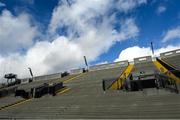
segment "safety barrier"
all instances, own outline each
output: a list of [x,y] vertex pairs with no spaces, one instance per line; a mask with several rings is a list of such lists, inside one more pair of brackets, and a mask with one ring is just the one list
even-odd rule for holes
[[28,99],[32,97],[35,98],[39,98],[46,94],[50,94],[54,96],[60,89],[64,88],[63,83],[64,82],[58,82],[60,83],[55,83],[51,85],[50,85],[46,83],[45,83],[41,85],[30,89],[31,90],[18,89],[16,90],[15,95],[16,96],[20,96],[24,98]]
[[175,80],[176,80],[177,83],[180,83],[180,78],[179,78],[172,73],[170,73],[172,72],[167,69],[169,68],[166,68],[161,60],[157,58],[156,62],[155,60],[154,63],[158,70],[166,75],[171,78]]
[[165,58],[175,56],[180,55],[180,49],[175,50],[162,53],[160,53],[160,57],[163,58]]
[[89,71],[93,71],[107,69],[119,67],[124,67],[129,65],[127,64],[129,64],[127,60],[125,61],[123,61],[111,63],[98,65],[92,66],[89,67]]
[[41,80],[45,80],[54,79],[61,78],[61,73],[56,73],[54,74],[47,75],[37,76],[32,79],[35,81]]
[[12,87],[6,88],[0,90],[0,97],[4,97],[9,95],[15,93],[15,92],[17,88],[17,86]]
[[169,71],[171,71],[171,73],[172,73],[179,78],[180,78],[180,71],[175,68],[164,61],[157,58],[157,61],[162,65]]
[[79,74],[83,72],[83,69],[72,69],[71,71],[70,69],[70,74]]
[[66,71],[62,73],[61,74],[61,78],[69,75],[70,74]]
[[155,84],[157,83],[156,80],[156,76],[155,78],[156,73],[156,71],[155,73],[152,69],[152,71],[145,71],[138,73],[140,72],[133,72],[127,80],[126,83],[125,88],[128,90],[134,91],[143,90],[145,88],[154,88],[158,85]]
[[126,68],[124,68],[120,74],[120,77],[115,78],[103,79],[102,83],[102,87],[104,91],[108,90],[109,89],[114,90],[118,90],[122,88],[124,83],[124,82],[130,74],[134,66],[134,65],[129,64]]
[[113,82],[109,89],[118,90],[116,89],[121,89],[123,87],[124,83],[129,76],[134,67],[134,65],[130,64],[125,68],[125,69],[117,80]]
[[31,93],[24,90],[16,90],[15,92],[15,96],[20,96],[26,99],[31,98],[32,97]]
[[165,75],[161,73],[155,72],[151,71],[153,72],[147,72],[139,74],[131,74],[131,76],[127,79],[126,80],[124,85],[124,89],[128,91],[139,91],[139,90],[143,91],[143,89],[148,88],[155,88],[159,89],[163,88],[171,90],[172,92],[179,93],[179,91],[176,84],[176,81],[172,79],[166,75]]
[[39,98],[46,94],[48,94],[49,90],[49,85],[45,83],[42,85],[31,89],[32,94],[33,92],[33,97],[35,98]]
[[64,88],[63,83],[64,82],[59,82],[61,83],[56,83],[49,87],[49,94],[52,94],[54,97],[58,91],[63,88]]
[[118,76],[117,78],[111,78],[103,79],[102,84],[103,91],[105,91],[109,89],[114,81],[118,80]]
[[134,58],[134,64],[136,64],[146,62],[151,62],[152,61],[152,57],[150,56],[143,56],[145,57]]

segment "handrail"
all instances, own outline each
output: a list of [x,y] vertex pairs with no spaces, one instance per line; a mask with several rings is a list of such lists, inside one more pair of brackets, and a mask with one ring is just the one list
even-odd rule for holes
[[156,58],[159,63],[163,65],[166,69],[177,77],[180,78],[180,71],[167,63],[165,61],[161,60],[158,58]]
[[[168,88],[175,91],[177,93],[179,93],[179,89],[178,91],[176,80],[175,80],[168,76],[164,74],[155,74],[156,78],[162,82],[163,82],[164,86],[162,87]],[[168,83],[169,85],[173,85],[174,88],[173,88],[169,86],[168,87]]]

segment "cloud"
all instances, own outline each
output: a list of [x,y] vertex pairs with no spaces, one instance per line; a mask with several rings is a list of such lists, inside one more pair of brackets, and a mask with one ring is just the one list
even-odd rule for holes
[[123,50],[121,52],[119,55],[119,56],[115,61],[130,60],[130,61],[137,57],[148,56],[146,55],[151,55],[151,50],[148,46],[148,48],[136,46],[132,46],[134,47],[130,47]]
[[3,10],[2,14],[0,16],[0,24],[1,22],[0,29],[0,54],[5,54],[13,52],[16,52],[23,49],[27,49],[29,47],[33,44],[33,40],[36,36],[38,32],[37,31],[36,27],[32,26],[29,19],[28,15],[24,13],[25,14],[21,14],[18,16],[14,16],[7,10]]
[[139,32],[139,30],[135,23],[135,20],[132,18],[128,18],[118,23],[121,27],[119,31],[115,29],[112,23],[116,21],[113,15],[108,16],[108,12],[111,8],[111,2],[108,0],[107,1],[101,0],[95,0],[91,1],[87,0],[81,1],[82,0],[78,0],[69,6],[66,1],[64,1],[60,2],[58,7],[55,8],[52,17],[49,27],[49,32],[54,34],[54,33],[58,34],[57,30],[65,28],[66,32],[66,37],[70,40],[75,41],[81,47],[84,52],[84,54],[88,56],[90,60],[94,60],[96,57],[105,52],[116,42],[129,39],[137,36]]
[[[5,52],[9,52],[9,56],[2,56],[0,53],[0,66],[3,66],[0,75],[2,75],[5,73],[12,72],[18,74],[20,78],[30,76],[27,68],[31,67],[35,75],[40,75],[53,73],[71,69],[73,68],[82,67],[84,64],[83,56],[86,55],[88,62],[94,61],[100,55],[106,52],[117,42],[119,42],[137,37],[139,34],[139,29],[135,22],[135,18],[124,18],[117,21],[114,14],[109,14],[108,11],[112,9],[112,4],[111,0],[103,1],[105,0],[91,0],[93,1],[85,0],[80,0],[70,1],[70,6],[65,0],[61,0],[59,4],[54,10],[52,14],[52,18],[50,22],[47,35],[50,40],[40,40],[39,42],[33,43],[33,39],[37,36],[37,28],[31,25],[28,15],[24,14],[20,15],[16,17],[12,15],[8,10],[4,11],[0,18],[0,19],[4,24],[4,28],[0,27],[0,31],[7,29],[7,36],[4,31],[0,36],[4,40],[0,42],[3,43],[2,48]],[[26,52],[23,54],[17,51],[21,48],[25,48]],[[114,21],[121,27],[118,29],[114,29]],[[12,48],[8,47],[10,42],[12,44]]]
[[32,68],[32,70],[35,76],[40,75],[42,75],[48,73],[60,72],[64,70],[69,70],[69,68],[78,67],[78,66],[83,64],[84,63],[83,59],[83,55],[77,44],[74,43],[69,41],[64,37],[60,37],[51,42],[45,41],[37,42],[33,47],[29,49],[25,55],[18,54],[12,54],[7,57],[4,57],[0,56],[1,75],[6,74],[4,73],[10,72],[18,74],[20,78],[29,76],[28,67]]
[[139,33],[139,29],[136,25],[134,20],[135,19],[129,18],[127,19],[120,24],[122,24],[121,29],[121,31],[118,35],[119,39],[122,40],[131,38],[136,37],[137,37]]
[[[51,21],[49,27],[49,31],[52,33],[54,33],[58,28],[63,27],[67,27],[71,26],[73,30],[77,28],[78,27],[82,27],[82,28],[86,25],[90,23],[93,25],[99,25],[97,24],[103,22],[103,17],[108,17],[104,19],[110,19],[109,21],[113,22],[113,16],[108,16],[109,12],[110,11],[115,8],[123,12],[129,12],[135,8],[147,2],[146,0],[117,0],[119,1],[113,0],[115,1],[109,0],[105,0],[107,1],[101,0],[90,0],[92,1],[86,0],[74,0],[74,1],[69,7],[69,5],[66,0],[62,0],[59,4],[54,10],[53,12]],[[70,34],[75,31],[68,31],[69,35]],[[81,28],[78,28],[81,33]]]
[[0,2],[0,7],[5,7],[6,5],[4,3]]
[[157,10],[157,14],[160,14],[166,11],[167,8],[164,6],[159,6]]
[[175,28],[167,31],[165,34],[163,38],[163,42],[165,42],[175,39],[180,39],[180,26],[179,26]]
[[126,13],[130,11],[135,8],[139,7],[140,5],[148,3],[147,2],[147,0],[118,0],[116,6],[119,10]]
[[[150,47],[146,47],[132,46],[134,47],[130,47],[125,49],[121,51],[117,59],[114,60],[117,61],[127,60],[131,61],[135,58],[146,56],[152,56],[151,48]],[[178,45],[174,45],[176,46],[170,45],[168,45],[168,46],[157,49],[155,49],[155,56],[159,56],[160,54],[161,53],[177,49],[180,49],[180,44]]]
[[[114,36],[107,32],[107,34],[103,35],[104,34],[102,30],[107,30],[103,28],[98,32],[95,30],[96,31],[91,31],[81,37],[81,39],[77,41],[73,41],[64,36],[60,36],[56,39],[51,42],[47,41],[44,41],[38,42],[33,46],[29,49],[25,55],[18,54],[13,54],[7,57],[1,57],[0,61],[0,66],[4,66],[2,70],[6,72],[1,73],[1,75],[8,72],[12,72],[18,74],[20,78],[29,76],[28,69],[26,68],[31,67],[35,75],[40,75],[53,73],[71,69],[73,68],[77,68],[84,65],[83,56],[86,55],[89,62],[90,62],[96,59],[96,57],[103,53],[104,51],[112,46],[113,42],[112,38],[110,37]],[[126,24],[129,23],[129,19],[125,20],[127,21],[122,22],[124,27],[128,25],[135,25],[130,22],[130,24]],[[127,36],[126,34],[130,35],[127,31],[126,29],[125,31],[120,31],[122,35]],[[126,37],[121,37],[123,38],[117,39],[117,41],[126,39]],[[133,34],[132,37],[133,37],[138,34]],[[129,28],[133,28],[131,27],[126,27]],[[120,37],[116,37],[114,38],[118,38]],[[83,41],[86,40],[88,41]]]

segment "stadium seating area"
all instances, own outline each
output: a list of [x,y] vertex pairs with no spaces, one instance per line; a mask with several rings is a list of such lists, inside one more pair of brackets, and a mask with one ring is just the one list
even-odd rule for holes
[[[93,70],[85,73],[77,74],[73,74],[62,78],[58,78],[46,80],[40,80],[29,83],[17,85],[18,89],[23,89],[28,90],[43,84],[44,83],[48,83],[50,84],[59,82],[63,82],[66,88],[62,90],[55,96],[47,94],[39,98],[30,98],[27,102],[22,100],[27,100],[21,97],[14,97],[13,94],[2,98],[0,98],[0,118],[19,118],[23,119],[27,118],[34,119],[32,118],[45,119],[70,118],[74,118],[83,119],[87,118],[94,119],[92,118],[101,119],[126,118],[134,118],[138,119],[140,118],[144,119],[149,118],[162,118],[160,119],[180,118],[180,95],[165,89],[147,88],[142,91],[137,91],[127,92],[123,90],[111,90],[103,91],[102,84],[103,79],[110,79],[109,85],[110,84],[122,75],[124,70],[127,68],[128,64],[124,65],[118,65],[112,64],[107,66],[102,64],[100,70],[97,66],[93,68],[92,66]],[[134,68],[131,72],[133,76],[137,76],[140,74],[152,74],[156,72],[160,73],[154,64],[150,55],[145,57],[137,58],[134,59]],[[17,102],[22,101],[17,104],[12,104]],[[178,58],[173,60],[176,60],[180,58],[176,56]]]
[[161,53],[160,55],[162,60],[163,60],[169,64],[173,66],[179,70],[180,70],[180,49],[177,50],[164,53]]
[[14,97],[14,95],[9,95],[11,96],[5,97],[0,99],[0,107],[3,107],[9,105],[13,103],[15,103],[21,100],[23,100],[23,98],[21,97]]

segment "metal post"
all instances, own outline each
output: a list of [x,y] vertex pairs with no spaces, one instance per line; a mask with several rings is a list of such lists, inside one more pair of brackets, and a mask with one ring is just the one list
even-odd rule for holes
[[33,80],[33,74],[31,68],[29,66],[28,70],[29,69],[30,74],[32,78],[32,82]]
[[84,57],[85,64],[87,68],[88,71],[88,65],[87,60],[85,55]]
[[179,91],[175,80],[174,82],[175,92],[178,93],[179,93]]
[[31,68],[30,67],[28,68],[32,77],[33,77],[33,74]]
[[106,89],[105,84],[105,80],[103,80],[102,83],[102,85],[104,93],[105,93]]
[[151,47],[152,53],[154,56],[154,51],[153,42],[151,42]]

